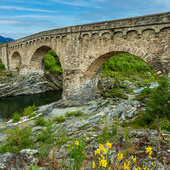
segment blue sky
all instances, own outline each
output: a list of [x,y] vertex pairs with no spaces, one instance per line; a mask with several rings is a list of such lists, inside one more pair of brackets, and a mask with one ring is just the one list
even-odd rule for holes
[[17,39],[29,35],[42,31],[63,27],[67,26],[83,24],[94,22],[124,18],[137,16],[157,13],[166,12],[170,11],[170,0],[0,0],[0,35]]

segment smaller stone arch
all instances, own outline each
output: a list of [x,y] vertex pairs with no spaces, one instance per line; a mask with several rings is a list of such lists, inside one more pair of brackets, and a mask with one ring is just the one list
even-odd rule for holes
[[[34,53],[30,56],[32,56],[29,61],[29,67],[31,71],[32,69],[32,72],[36,72],[43,73],[44,71],[44,57],[52,48],[49,46],[43,45],[39,47],[33,52]],[[62,62],[59,57],[58,57],[60,61],[62,67],[63,69],[63,66]]]
[[20,56],[19,52],[14,52],[11,57],[11,62],[10,67],[11,65],[11,70],[15,70],[20,68],[21,64],[21,54]]

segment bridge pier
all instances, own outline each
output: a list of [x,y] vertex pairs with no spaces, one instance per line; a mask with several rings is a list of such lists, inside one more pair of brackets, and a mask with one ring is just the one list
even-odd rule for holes
[[87,79],[82,77],[82,74],[80,70],[64,70],[63,81],[63,94],[62,99],[65,100],[80,101],[86,101],[94,99],[96,97],[96,93],[98,82],[99,76],[96,75],[93,79]]

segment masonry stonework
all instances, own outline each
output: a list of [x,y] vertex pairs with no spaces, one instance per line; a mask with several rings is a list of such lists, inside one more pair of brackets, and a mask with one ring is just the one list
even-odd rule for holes
[[[42,32],[5,44],[0,45],[0,57],[3,61],[9,70],[14,70],[18,67],[20,70],[20,74],[26,74],[35,73],[43,74],[43,59],[45,54],[51,49],[55,51],[60,60],[63,71],[63,100],[69,100],[90,99],[94,97],[94,93],[97,85],[97,72],[103,63],[111,57],[120,53],[130,53],[140,57],[152,67],[159,76],[164,75],[170,76],[170,12],[164,13],[132,18],[102,22],[75,26],[58,29]],[[7,60],[7,53],[9,60],[9,67]]]

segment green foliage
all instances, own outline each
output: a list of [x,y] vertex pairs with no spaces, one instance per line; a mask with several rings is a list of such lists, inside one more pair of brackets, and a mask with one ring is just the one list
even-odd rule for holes
[[40,168],[36,165],[32,165],[27,169],[30,170],[42,170],[44,168]]
[[37,106],[33,105],[34,106],[29,106],[24,109],[24,111],[23,115],[25,116],[29,116],[30,115],[37,110]]
[[17,112],[15,112],[12,117],[12,122],[15,123],[19,121],[20,121],[21,115]]
[[146,88],[142,90],[139,94],[135,96],[134,100],[137,100],[143,102],[152,94],[153,89],[149,88]]
[[159,80],[159,84],[158,88],[154,89],[153,88],[152,94],[149,98],[147,102],[146,103],[146,108],[147,106],[146,112],[146,116],[150,117],[151,120],[154,120],[156,118],[168,118],[170,121],[170,103],[169,105],[170,97],[170,82],[168,77],[163,77]]
[[11,77],[13,74],[14,73],[10,73],[6,74],[7,77]]
[[18,153],[19,151],[23,149],[30,148],[32,144],[31,140],[30,135],[32,131],[32,129],[33,128],[29,127],[28,126],[26,130],[23,130],[18,127],[14,128],[16,129],[10,129],[6,130],[7,138],[7,139],[0,147],[0,153],[10,152],[14,153]]
[[82,116],[84,114],[81,110],[77,110],[77,111],[70,112],[66,112],[66,117],[78,116]]
[[128,96],[124,94],[124,92],[123,91],[119,89],[113,88],[114,89],[110,89],[109,92],[108,92],[111,97],[115,97],[119,98],[128,99]]
[[45,126],[47,123],[43,117],[39,116],[37,119],[36,118],[34,122],[36,126]]
[[16,67],[16,70],[19,71],[19,67]]
[[36,115],[36,113],[31,113],[29,116],[29,118],[35,117]]
[[[73,168],[74,167],[73,169],[80,169],[80,168],[82,165],[83,161],[85,157],[85,152],[84,154],[85,147],[84,149],[85,145],[84,142],[82,140],[78,140],[76,141],[67,148],[70,156],[70,161],[71,163],[71,158],[75,159],[74,160],[74,164]],[[78,142],[78,146],[74,143]],[[70,167],[71,169],[71,166]]]
[[53,125],[51,121],[49,121],[46,126],[45,128],[41,129],[41,134],[40,132],[37,136],[37,140],[40,142],[47,143],[49,144],[54,142],[55,140],[55,136],[53,132]]
[[98,137],[98,141],[101,143],[105,143],[111,139],[115,138],[114,137],[117,133],[117,126],[118,125],[114,124],[110,127],[112,128],[110,129],[106,126],[103,128],[101,133]]
[[4,70],[5,70],[5,66],[2,62],[1,57],[0,60],[0,72]]
[[60,115],[62,116],[56,116],[53,120],[54,122],[58,121],[56,122],[61,123],[65,121],[66,120],[64,116]]
[[44,60],[44,67],[46,72],[47,70],[53,73],[57,74],[61,74],[62,72],[62,70],[59,59],[53,50],[51,50],[45,55]]
[[120,77],[118,78],[136,79],[141,78],[141,77],[146,79],[145,81],[150,80],[148,81],[153,81],[158,78],[157,77],[155,73],[151,67],[141,59],[138,57],[134,55],[126,53],[122,53],[124,54],[119,54],[110,58],[110,59],[105,62],[102,66],[102,70],[103,76],[108,76],[113,78]]

